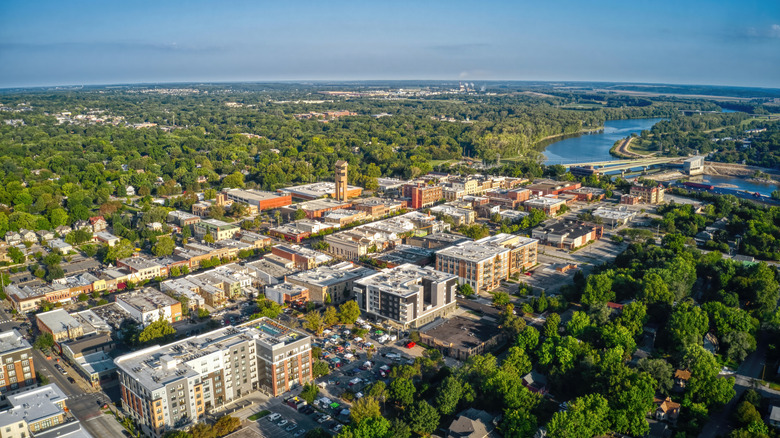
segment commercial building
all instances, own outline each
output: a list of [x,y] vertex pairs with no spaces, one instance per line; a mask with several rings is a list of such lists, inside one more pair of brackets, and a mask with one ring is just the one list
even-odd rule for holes
[[436,269],[453,274],[458,276],[461,284],[468,284],[476,291],[491,290],[499,286],[501,281],[508,279],[511,274],[534,266],[536,262],[538,243],[537,239],[530,239],[515,235],[499,234],[475,241],[465,242],[437,251],[436,256]]
[[193,230],[196,237],[202,238],[207,234],[211,234],[214,240],[215,241],[219,241],[233,238],[240,230],[238,226],[214,219],[207,219],[193,225]]
[[334,228],[334,224],[325,223],[304,219],[277,227],[271,228],[268,233],[272,236],[279,237],[291,242],[298,243],[314,234],[321,232],[328,229]]
[[642,203],[655,204],[663,202],[665,190],[661,185],[650,187],[643,186],[633,185],[630,190],[630,195],[638,197]]
[[60,345],[62,354],[79,374],[94,388],[106,388],[116,384],[116,368],[113,358],[108,355],[115,348],[115,343],[109,334],[92,334],[77,340],[64,343]]
[[549,180],[538,180],[524,188],[530,190],[531,194],[540,196],[557,195],[564,191],[577,189],[581,187],[581,183],[577,182],[564,182]]
[[70,244],[61,239],[52,239],[47,242],[48,246],[53,250],[58,252],[64,255],[68,253],[74,249]]
[[373,198],[370,198],[357,199],[353,201],[353,208],[360,211],[364,211],[369,216],[374,219],[378,219],[385,216],[399,212],[404,206],[403,202],[391,199],[371,197]]
[[625,207],[622,207],[615,209],[601,207],[593,211],[592,215],[597,218],[601,219],[604,224],[608,224],[613,226],[620,225],[625,225],[635,217],[637,213],[636,211],[629,210]]
[[456,275],[410,264],[404,264],[355,281],[353,289],[360,307],[364,312],[396,323],[403,328],[419,327],[428,323],[453,311],[456,307],[455,297],[458,283]]
[[126,311],[136,321],[144,327],[160,319],[173,323],[182,320],[182,312],[181,303],[177,300],[151,287],[148,287],[141,290],[123,293],[116,296],[116,304]]
[[268,210],[287,206],[291,204],[292,200],[290,195],[261,191],[250,189],[223,189],[223,192],[229,200],[243,203],[255,208],[258,211]]
[[461,208],[445,204],[445,205],[434,206],[430,208],[430,212],[435,215],[442,217],[447,217],[451,218],[455,226],[459,226],[470,225],[474,223],[476,219],[476,213],[474,210]]
[[277,396],[295,387],[312,381],[311,352],[311,338],[303,333],[283,326],[268,318],[263,318],[243,327],[227,327],[162,346],[154,346],[116,358],[121,389],[122,408],[140,425],[144,433],[159,438],[167,431],[176,428],[184,428],[203,419],[210,411],[259,390]]
[[421,343],[437,349],[444,355],[463,361],[474,355],[487,353],[506,341],[507,337],[505,330],[500,330],[495,320],[486,318],[479,319],[461,316],[455,316],[430,325],[423,328],[420,333]]
[[132,273],[128,279],[129,280],[140,282],[146,280],[151,280],[157,277],[161,277],[163,266],[153,260],[140,256],[134,256],[128,258],[117,260],[117,267],[122,268],[126,268]]
[[562,207],[566,204],[565,200],[553,197],[543,196],[524,201],[524,205],[527,210],[535,209],[542,210],[546,214],[550,216],[556,215]]
[[684,172],[688,175],[696,175],[704,173],[704,163],[705,157],[701,156],[695,156],[684,160],[683,164],[683,168]]
[[[280,194],[292,196],[292,198],[304,200],[312,200],[325,197],[332,197],[336,191],[336,184],[333,182],[319,182],[310,184],[283,188],[277,190]],[[346,187],[346,193],[347,199],[350,198],[359,197],[362,193],[362,188],[348,185]]]
[[340,304],[352,298],[353,284],[355,280],[374,274],[377,271],[347,262],[343,262],[329,266],[321,266],[314,269],[290,275],[286,278],[286,282],[298,285],[306,288],[309,292],[309,297],[311,301],[320,303],[325,301],[325,297],[329,296],[332,304]]
[[377,178],[378,190],[379,191],[384,193],[392,191],[398,191],[404,185],[408,183],[408,181],[391,178]]
[[35,369],[31,344],[15,329],[0,332],[0,370],[0,393],[5,393],[16,390],[20,388],[34,386],[35,384]]
[[588,202],[596,200],[603,200],[606,194],[606,190],[598,188],[590,187],[580,187],[575,189],[567,189],[560,192],[563,194],[571,195],[575,196],[577,201],[581,201]]
[[66,401],[69,397],[55,384],[50,384],[38,388],[12,395],[7,395],[7,402],[11,408],[0,413],[0,437],[17,437],[40,436],[42,432],[65,423],[68,419]]
[[597,240],[602,236],[604,226],[573,221],[558,221],[551,224],[537,228],[532,231],[532,237],[548,245],[571,250],[582,246],[591,241]]
[[351,207],[353,203],[334,199],[326,198],[324,199],[319,199],[308,201],[293,205],[288,209],[284,210],[293,211],[302,210],[308,219],[314,219],[322,217],[327,213],[331,211],[345,209]]
[[366,212],[355,209],[338,209],[327,212],[321,218],[326,222],[332,224],[337,227],[342,227],[357,221],[362,221],[368,219],[369,217]]
[[266,298],[279,304],[282,305],[286,303],[294,303],[292,302],[303,303],[309,301],[309,296],[308,289],[300,285],[289,283],[280,283],[278,284],[266,286],[264,292]]
[[121,240],[119,237],[105,231],[104,231],[94,233],[93,240],[94,240],[102,244],[112,247],[119,243]]
[[403,186],[403,196],[410,199],[409,204],[410,208],[418,209],[434,205],[438,201],[442,200],[444,196],[443,191],[443,187],[438,185],[429,185],[424,182],[415,182]]
[[271,252],[272,254],[283,258],[293,262],[298,270],[305,270],[312,269],[321,264],[326,263],[332,260],[332,257],[320,252],[297,245],[291,245],[281,244],[273,247]]
[[187,226],[193,225],[200,222],[201,218],[196,215],[181,211],[176,210],[168,213],[167,220],[172,223],[174,223],[182,227]]
[[459,235],[444,233],[436,233],[432,234],[429,234],[425,236],[412,236],[405,239],[406,244],[427,249],[440,249],[456,245],[464,242],[471,241],[472,239]]
[[65,310],[60,308],[47,312],[41,313],[36,315],[37,325],[39,329],[42,333],[47,333],[51,334],[55,342],[59,342],[78,338],[84,335],[82,324],[78,321]]

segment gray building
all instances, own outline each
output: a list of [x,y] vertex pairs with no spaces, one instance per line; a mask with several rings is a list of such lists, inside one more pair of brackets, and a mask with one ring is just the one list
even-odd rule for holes
[[355,281],[353,289],[361,309],[368,314],[397,323],[404,328],[419,327],[453,311],[456,306],[455,298],[458,280],[456,275],[438,271],[432,268],[423,268],[410,264],[404,264],[391,269],[386,269],[376,274]]

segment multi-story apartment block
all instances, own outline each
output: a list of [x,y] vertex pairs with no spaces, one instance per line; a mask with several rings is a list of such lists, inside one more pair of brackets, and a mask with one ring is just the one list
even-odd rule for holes
[[287,277],[286,281],[306,288],[309,292],[309,300],[316,302],[324,302],[326,296],[329,296],[332,304],[339,304],[344,302],[352,296],[353,282],[358,279],[376,273],[374,270],[357,265],[350,262],[343,262],[330,266],[321,266],[315,269],[294,274]]
[[181,302],[153,288],[148,287],[141,290],[123,293],[116,296],[116,303],[123,309],[130,314],[133,319],[138,322],[144,327],[160,319],[173,323],[182,320],[182,313]]
[[200,420],[210,411],[259,390],[277,396],[296,386],[311,381],[311,338],[303,333],[285,327],[267,318],[263,318],[244,327],[227,327],[162,346],[155,346],[116,358],[121,389],[122,406],[129,415],[140,424],[144,433],[159,438],[170,429],[186,427]]
[[403,191],[404,197],[411,199],[409,204],[411,208],[418,209],[433,205],[444,197],[443,191],[443,187],[439,185],[426,185],[428,183],[420,182],[403,185]]
[[464,242],[454,246],[440,250],[436,254],[436,269],[453,274],[458,276],[461,284],[470,284],[475,291],[491,290],[499,286],[501,281],[507,279],[512,274],[536,265],[538,243],[537,239],[530,239],[519,236],[502,233],[471,242]]
[[291,245],[282,244],[272,247],[272,254],[294,262],[296,268],[300,270],[305,270],[312,269],[321,264],[326,263],[332,260],[332,257],[317,251],[297,245]]
[[193,225],[193,230],[196,237],[202,238],[207,234],[211,234],[214,240],[215,241],[219,241],[233,238],[240,230],[238,226],[214,219],[207,219]]
[[458,277],[455,275],[411,264],[404,264],[391,269],[386,269],[373,275],[355,281],[353,287],[359,306],[365,312],[395,322],[405,329],[411,327],[420,327],[454,310],[456,306],[456,296]]
[[639,186],[635,185],[630,188],[630,195],[638,197],[642,203],[657,204],[663,202],[664,198],[665,190],[662,185],[651,187]]
[[163,276],[162,271],[164,267],[155,261],[141,256],[134,256],[128,258],[117,260],[117,267],[122,268],[127,268],[131,273],[130,280],[138,282],[155,279],[154,278]]
[[20,332],[15,329],[0,333],[0,393],[4,393],[16,390],[23,387],[35,386],[35,370],[32,352],[32,348],[29,342],[23,338]]

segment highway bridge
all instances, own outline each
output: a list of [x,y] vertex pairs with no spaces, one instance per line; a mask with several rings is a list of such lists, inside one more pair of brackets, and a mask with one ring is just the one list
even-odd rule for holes
[[624,171],[635,168],[641,168],[646,169],[652,166],[677,162],[681,163],[684,158],[678,157],[658,157],[654,158],[604,161],[591,162],[561,164],[568,169],[576,168],[591,168],[597,173],[601,173],[613,171]]

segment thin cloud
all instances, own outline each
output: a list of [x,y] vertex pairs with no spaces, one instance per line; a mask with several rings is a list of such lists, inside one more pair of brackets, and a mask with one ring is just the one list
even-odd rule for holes
[[196,52],[215,52],[223,50],[225,48],[214,46],[204,46],[182,45],[175,42],[167,43],[127,42],[62,42],[42,43],[6,42],[0,44],[0,50],[39,50],[43,51],[50,50],[95,50],[118,51],[142,51],[191,53]]
[[764,28],[760,28],[750,27],[745,31],[744,36],[749,38],[764,39],[780,39],[780,24],[772,24],[771,26]]

